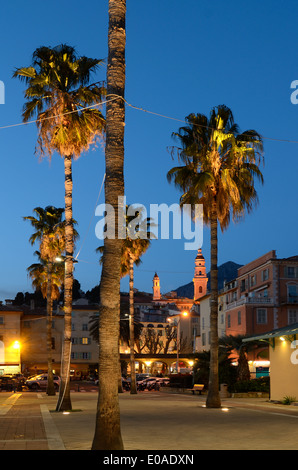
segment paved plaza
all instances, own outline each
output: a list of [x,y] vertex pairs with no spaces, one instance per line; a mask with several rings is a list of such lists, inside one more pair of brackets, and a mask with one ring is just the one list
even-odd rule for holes
[[[127,392],[119,395],[121,414],[121,428],[125,451],[142,450],[196,451],[205,450],[298,450],[298,407],[273,404],[266,399],[248,399],[231,398],[222,400],[222,409],[208,409],[204,406],[206,397],[153,391],[155,392],[141,392],[134,396]],[[68,414],[54,412],[58,396],[48,397],[46,393],[24,392],[20,393],[0,392],[0,450],[90,450],[94,432],[97,401],[97,392],[73,391],[71,395],[73,411]]]

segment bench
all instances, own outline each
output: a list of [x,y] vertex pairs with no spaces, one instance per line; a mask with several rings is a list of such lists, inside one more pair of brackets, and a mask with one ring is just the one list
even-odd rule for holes
[[192,389],[187,389],[192,392],[193,396],[197,390],[201,396],[201,393],[204,388],[204,384],[194,384]]

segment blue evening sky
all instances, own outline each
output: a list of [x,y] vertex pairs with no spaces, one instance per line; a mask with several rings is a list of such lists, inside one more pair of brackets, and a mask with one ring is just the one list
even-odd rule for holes
[[[258,188],[260,203],[256,211],[236,225],[232,223],[226,232],[219,236],[219,264],[229,261],[244,264],[275,248],[279,258],[298,254],[297,243],[298,216],[297,199],[298,143],[282,142],[283,139],[298,141],[298,106],[291,103],[291,81],[298,79],[298,36],[297,29],[298,3],[294,0],[253,0],[249,2],[242,0],[127,0],[127,67],[126,100],[133,105],[180,120],[192,112],[208,114],[212,107],[223,103],[231,108],[242,131],[253,127],[264,136],[265,149],[264,186]],[[62,0],[49,2],[12,0],[1,4],[1,53],[0,80],[5,83],[5,104],[0,104],[0,127],[21,122],[24,85],[12,77],[13,68],[30,65],[32,52],[39,46],[54,46],[63,42],[75,46],[79,54],[99,58],[107,58],[108,0],[83,2]],[[36,138],[35,123],[24,126],[0,129],[1,191],[0,299],[14,298],[18,291],[33,291],[25,269],[34,261],[34,248],[27,242],[33,229],[21,217],[32,214],[33,207],[47,205],[64,206],[64,175],[62,158],[55,154],[50,164],[46,159],[40,163],[34,153]],[[177,204],[180,193],[166,181],[166,173],[175,164],[166,147],[173,145],[172,134],[182,123],[127,108],[125,146],[125,190],[128,203],[141,203],[148,207],[152,203]],[[100,268],[95,250],[100,243],[95,234],[95,226],[99,219],[93,215],[104,173],[104,151],[99,147],[82,156],[73,166],[73,207],[80,237],[77,248],[80,252],[75,274],[85,292],[100,282]],[[151,292],[154,271],[160,275],[162,293],[192,281],[196,251],[184,251],[184,240],[160,240],[154,240],[135,276],[135,284],[138,289]],[[209,228],[204,228],[203,249],[208,271],[210,267]],[[104,66],[96,78],[105,79],[106,70]],[[128,290],[128,281],[123,279],[122,290]],[[98,203],[104,203],[102,192]]]

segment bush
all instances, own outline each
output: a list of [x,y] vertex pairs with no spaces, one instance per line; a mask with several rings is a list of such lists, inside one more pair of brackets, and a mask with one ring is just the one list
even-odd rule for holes
[[264,377],[260,378],[254,379],[247,381],[241,381],[234,383],[232,387],[230,388],[230,392],[238,393],[259,392],[269,393],[270,389],[270,378],[268,377]]
[[282,404],[286,405],[290,405],[294,402],[296,401],[296,397],[289,396],[285,396],[282,401]]

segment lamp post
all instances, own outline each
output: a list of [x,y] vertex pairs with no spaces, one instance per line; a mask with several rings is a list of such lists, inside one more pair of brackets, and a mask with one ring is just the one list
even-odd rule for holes
[[[179,363],[179,359],[180,341],[180,327],[181,315],[179,314],[174,316],[179,318],[177,318],[177,337],[176,341],[177,345],[177,353],[176,366],[177,374],[179,374],[180,370]],[[187,311],[183,311],[185,312],[182,312],[182,316],[186,317],[188,316],[188,312]],[[170,318],[166,319],[170,322],[172,321],[172,318]]]

